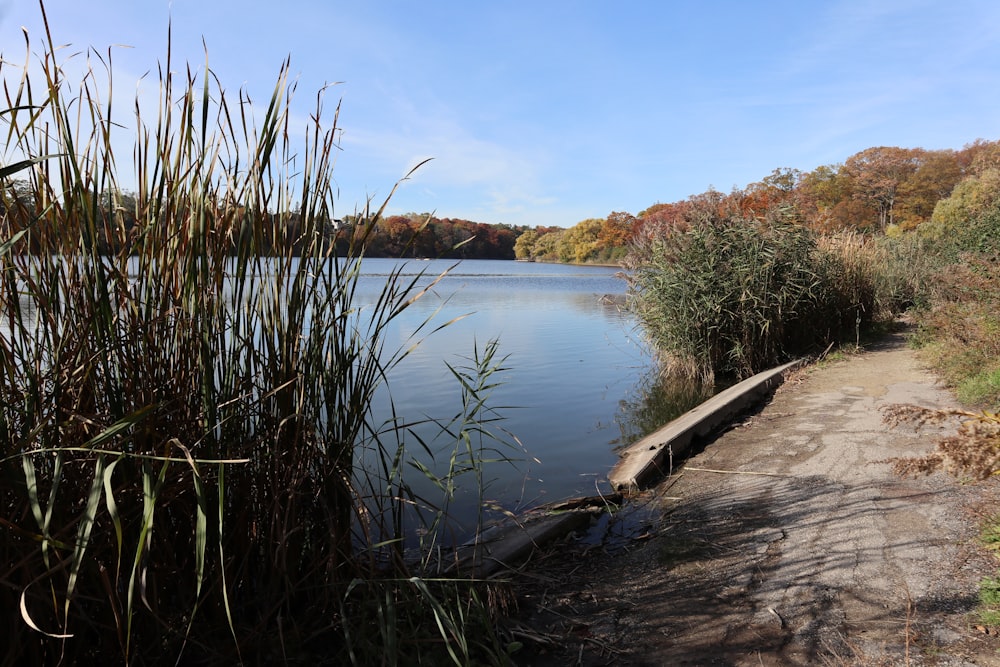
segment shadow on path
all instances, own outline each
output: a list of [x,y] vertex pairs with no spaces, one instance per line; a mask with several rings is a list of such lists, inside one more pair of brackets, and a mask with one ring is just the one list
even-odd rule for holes
[[884,459],[929,451],[937,434],[887,427],[879,415],[880,406],[902,399],[941,405],[952,400],[918,364],[898,336],[856,357],[808,371],[802,380],[780,390],[762,411],[703,447],[678,472],[617,516],[602,545],[567,541],[524,570],[516,584],[522,604],[522,635],[530,647],[514,659],[521,665],[730,665],[895,664],[998,665],[996,640],[973,629],[969,615],[975,606],[978,580],[996,567],[976,543],[976,507],[996,501],[996,485],[963,486],[942,475],[916,479],[894,477]]

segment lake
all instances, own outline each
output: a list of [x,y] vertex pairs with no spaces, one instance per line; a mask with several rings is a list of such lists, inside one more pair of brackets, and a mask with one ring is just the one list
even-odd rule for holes
[[[386,331],[386,349],[412,346],[414,330],[431,317],[418,346],[390,373],[388,387],[376,395],[373,424],[388,423],[393,405],[398,419],[409,424],[434,419],[445,423],[460,411],[463,392],[447,366],[467,367],[476,350],[483,351],[491,340],[497,339],[504,369],[489,379],[498,383],[487,402],[503,419],[485,427],[504,436],[510,446],[497,446],[494,458],[515,460],[488,464],[483,471],[484,497],[474,474],[459,478],[456,499],[449,509],[457,535],[469,534],[482,507],[492,516],[569,498],[610,492],[606,476],[618,459],[618,450],[654,430],[697,402],[697,398],[663,388],[635,318],[623,308],[628,284],[616,267],[580,266],[493,260],[425,260],[363,259],[354,305],[362,309],[375,302],[391,272],[400,265],[404,281],[420,275],[419,285],[427,285],[444,271],[448,273],[425,295],[405,310]],[[425,422],[403,432],[408,457],[440,475],[449,463],[456,439],[437,437],[441,427]],[[410,468],[405,480],[432,501],[440,496],[420,470]],[[361,446],[356,456],[374,471],[381,468],[375,448]],[[21,304],[22,310],[31,311],[30,299]]]
[[[433,291],[410,307],[391,332],[388,346],[403,345],[415,327],[430,315],[440,324],[463,315],[467,316],[426,338],[390,377],[391,394],[398,414],[410,422],[428,416],[447,418],[459,408],[461,397],[459,386],[444,364],[467,365],[476,345],[481,350],[490,339],[499,339],[499,354],[507,358],[499,377],[503,384],[493,391],[490,402],[505,418],[501,425],[518,439],[524,450],[504,449],[505,454],[521,459],[515,466],[494,463],[484,472],[488,484],[485,505],[495,504],[514,511],[570,497],[610,491],[606,475],[617,460],[616,451],[688,408],[658,398],[653,362],[636,321],[623,307],[627,286],[618,268],[491,260],[411,261],[404,264],[403,273],[410,276],[423,272],[431,278],[454,266]],[[364,259],[358,298],[373,300],[388,274],[402,260]],[[461,520],[481,505],[469,496],[463,502],[475,505],[455,511]],[[441,457],[448,457],[448,443],[439,442]],[[389,413],[384,395],[381,402],[384,417]],[[422,431],[429,439],[434,429]]]

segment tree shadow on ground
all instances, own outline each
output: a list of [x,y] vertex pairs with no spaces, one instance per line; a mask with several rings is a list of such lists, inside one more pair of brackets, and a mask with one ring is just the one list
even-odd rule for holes
[[529,646],[516,660],[518,665],[602,665],[877,664],[886,657],[936,653],[958,631],[941,626],[941,618],[962,619],[976,604],[974,593],[945,585],[912,590],[903,573],[866,571],[864,564],[881,563],[885,553],[915,554],[943,546],[937,536],[892,530],[886,540],[866,543],[857,528],[916,505],[953,501],[949,487],[902,479],[850,487],[819,477],[764,476],[737,484],[707,480],[702,488],[648,524],[639,523],[639,531],[616,551],[565,543],[545,554],[541,563],[526,569],[521,588],[523,638]]

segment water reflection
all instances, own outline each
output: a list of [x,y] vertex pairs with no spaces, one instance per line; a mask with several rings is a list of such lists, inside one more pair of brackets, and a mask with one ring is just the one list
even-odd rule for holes
[[[444,362],[460,365],[476,346],[496,338],[507,361],[490,401],[505,416],[502,425],[523,445],[524,451],[504,451],[520,459],[516,467],[503,462],[486,469],[487,495],[484,501],[470,491],[464,510],[455,503],[453,518],[472,520],[485,505],[515,510],[567,498],[610,490],[605,476],[618,460],[618,449],[644,436],[702,400],[709,390],[662,379],[633,316],[624,308],[627,285],[617,269],[608,267],[581,267],[490,261],[463,261],[396,321],[386,345],[410,345],[409,335],[431,314],[437,323],[463,318],[426,338],[390,376],[391,400],[399,419],[409,423],[455,409],[460,393]],[[363,280],[381,286],[395,264],[391,260],[365,260]],[[454,263],[413,261],[403,268],[413,275],[425,270],[425,284]],[[448,442],[430,442],[432,426],[421,432],[435,458],[447,461]],[[442,464],[423,457],[428,467]]]
[[[503,461],[485,469],[485,495],[481,498],[471,478],[458,489],[452,517],[469,527],[483,507],[514,510],[608,489],[606,475],[618,460],[617,450],[649,433],[706,397],[704,388],[679,385],[660,376],[634,319],[623,305],[627,285],[616,268],[534,264],[486,260],[460,262],[406,262],[401,273],[425,286],[447,269],[451,271],[394,321],[385,334],[385,349],[410,348],[421,325],[433,315],[432,325],[416,336],[422,340],[389,375],[388,392],[380,388],[372,417],[374,424],[419,424],[407,438],[408,455],[438,473],[448,462],[451,443],[437,438],[441,424],[453,418],[462,398],[460,387],[445,363],[457,366],[492,339],[499,339],[499,355],[508,357],[489,401],[505,419],[489,428],[505,429],[520,443],[516,449],[499,448],[496,458],[518,458],[516,466]],[[365,308],[375,302],[399,261],[365,259],[356,295],[357,321],[363,322]],[[260,260],[252,290],[268,295],[280,293],[267,260]],[[376,473],[384,463],[381,452],[371,448],[357,453]],[[416,492],[433,498],[435,488],[418,473],[408,479]],[[425,333],[446,322],[454,322],[428,337]],[[238,307],[236,295],[227,292],[223,297]],[[30,299],[21,303],[26,312],[33,306]]]
[[620,451],[641,438],[654,432],[667,423],[706,400],[714,393],[713,386],[687,378],[665,375],[655,366],[645,375],[621,401],[622,409],[616,421],[621,431],[621,440],[619,446],[614,449]]

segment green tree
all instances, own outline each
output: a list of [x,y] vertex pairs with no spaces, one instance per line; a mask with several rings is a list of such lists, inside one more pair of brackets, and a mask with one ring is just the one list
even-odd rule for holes
[[930,223],[920,227],[920,232],[929,238],[943,239],[962,235],[965,229],[990,212],[996,210],[1000,201],[1000,168],[990,168],[978,175],[968,177],[956,186],[949,197],[939,201],[934,210]]

